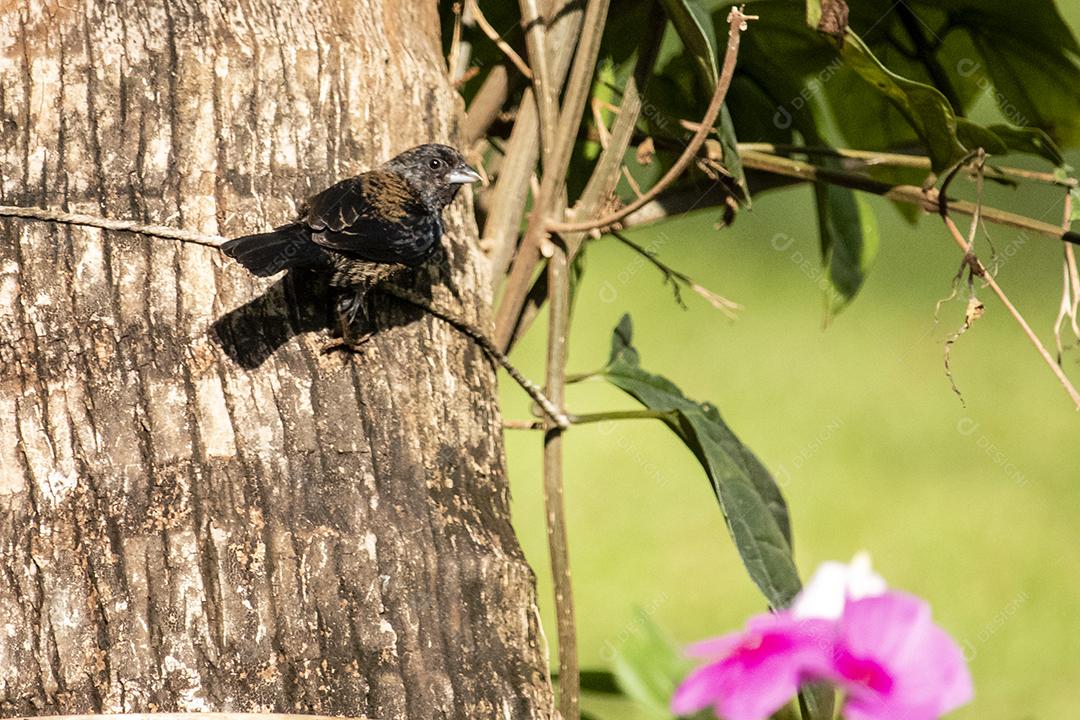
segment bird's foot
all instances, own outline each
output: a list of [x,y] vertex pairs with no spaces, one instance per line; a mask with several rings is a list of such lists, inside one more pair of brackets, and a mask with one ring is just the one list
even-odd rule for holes
[[356,353],[361,352],[363,347],[372,339],[375,333],[367,333],[360,335],[346,338],[342,337],[337,338],[326,344],[320,350],[320,355],[327,355],[334,352],[341,351],[352,353]]

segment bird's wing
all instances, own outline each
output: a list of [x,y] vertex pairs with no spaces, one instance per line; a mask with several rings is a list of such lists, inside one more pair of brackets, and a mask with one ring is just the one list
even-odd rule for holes
[[428,210],[402,177],[390,171],[376,170],[339,182],[309,199],[301,212],[301,220],[311,231],[313,241],[321,246],[375,262],[417,265],[426,259],[440,239],[442,229],[439,215]]

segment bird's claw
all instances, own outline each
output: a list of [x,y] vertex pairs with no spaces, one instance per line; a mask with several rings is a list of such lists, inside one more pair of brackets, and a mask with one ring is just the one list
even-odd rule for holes
[[373,333],[368,333],[357,337],[343,338],[338,338],[320,348],[320,355],[326,355],[338,351],[343,351],[351,353],[355,353],[360,352],[363,346],[373,337]]

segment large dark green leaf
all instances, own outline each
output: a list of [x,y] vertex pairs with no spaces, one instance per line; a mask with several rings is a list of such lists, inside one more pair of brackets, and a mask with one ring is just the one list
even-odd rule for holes
[[825,276],[827,283],[824,289],[828,314],[832,315],[838,312],[850,302],[861,288],[876,257],[879,242],[876,217],[864,198],[849,190],[830,185],[818,184],[815,189]]
[[1035,47],[1008,34],[991,32],[986,30],[974,30],[973,37],[995,86],[995,98],[1003,114],[1012,124],[1031,125],[1044,129],[1064,144],[1073,145],[1080,143],[1080,92],[1075,91],[1080,84],[1080,69],[1074,61],[1058,51],[1048,51],[1040,47]]
[[853,32],[849,30],[840,53],[844,63],[891,101],[901,113],[925,144],[935,172],[939,172],[957,162],[967,153],[957,136],[956,115],[944,95],[932,86],[910,80],[894,73],[882,65],[866,44]]
[[773,478],[749,449],[743,445],[722,419],[715,406],[690,400],[669,380],[641,369],[638,353],[632,344],[632,326],[629,316],[624,316],[613,334],[610,360],[603,372],[605,378],[650,409],[670,414],[665,422],[677,434],[696,456],[706,473],[723,512],[737,549],[751,577],[761,590],[772,607],[781,608],[789,604],[801,586],[792,555],[790,526],[786,505]]
[[983,63],[967,63],[961,70],[961,76],[984,68],[993,85],[993,95],[1003,115],[1012,125],[1042,128],[1063,145],[1080,145],[1080,47],[1052,0],[951,0],[929,2],[920,0],[916,6],[935,5],[946,9],[951,25],[961,28],[969,34]]

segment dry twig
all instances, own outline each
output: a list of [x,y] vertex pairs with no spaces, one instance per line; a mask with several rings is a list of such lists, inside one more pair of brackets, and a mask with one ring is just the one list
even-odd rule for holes
[[[972,216],[976,209],[973,203],[945,198],[942,192],[928,192],[916,186],[901,184],[895,185],[873,179],[864,175],[823,167],[800,161],[747,150],[741,155],[744,167],[811,182],[822,182],[883,196],[891,200],[917,205],[928,212],[939,213],[946,201],[951,212]],[[1060,226],[1036,220],[998,209],[984,206],[980,210],[983,221],[1030,231],[1052,238],[1080,245],[1080,234],[1064,230]]]
[[966,255],[971,254],[971,268],[995,294],[1019,326],[1063,387],[1078,410],[1080,410],[1080,395],[1069,379],[1039,339],[1025,319],[1008,297],[994,278],[971,252],[970,246],[951,217],[948,203],[941,197],[940,204],[940,213],[954,241]]
[[528,65],[520,56],[502,37],[488,21],[475,0],[467,0],[468,6],[471,10],[477,24],[488,38],[493,42],[525,77],[531,80],[533,76],[533,72]]
[[611,235],[643,257],[657,268],[664,276],[666,282],[670,282],[673,287],[676,301],[680,306],[684,307],[679,290],[679,282],[688,287],[732,320],[736,317],[736,313],[742,306],[709,290],[695,281],[692,277],[675,269],[664,263],[657,257],[655,253],[631,240],[622,233],[614,230]]
[[712,131],[721,109],[732,79],[737,59],[741,32],[746,29],[748,21],[758,17],[744,14],[741,9],[732,7],[728,17],[729,29],[727,49],[720,78],[717,83],[712,100],[696,132],[677,160],[659,181],[640,197],[618,210],[600,218],[581,222],[548,222],[547,229],[558,233],[580,232],[611,227],[649,202],[675,182],[693,163],[698,151]]
[[[1054,327],[1058,363],[1061,364],[1064,352],[1061,334],[1065,318],[1068,317],[1073,336],[1080,340],[1080,326],[1078,326],[1078,306],[1080,306],[1080,272],[1078,272],[1075,250],[1069,243],[1064,246],[1063,275],[1063,291],[1059,313],[1056,319]],[[1065,195],[1063,229],[1067,230],[1071,227],[1072,213],[1072,194],[1067,191]]]

